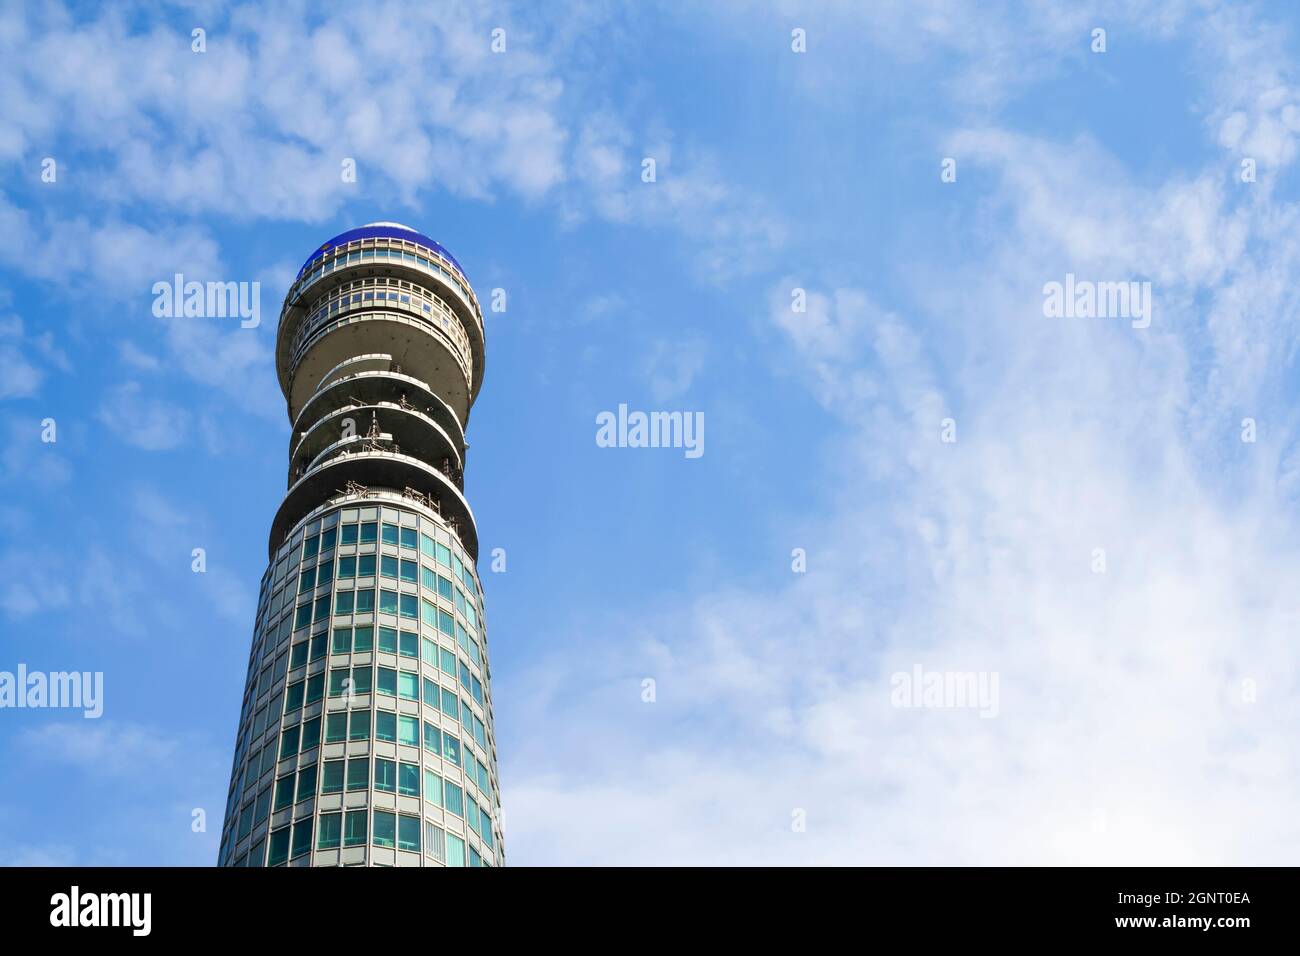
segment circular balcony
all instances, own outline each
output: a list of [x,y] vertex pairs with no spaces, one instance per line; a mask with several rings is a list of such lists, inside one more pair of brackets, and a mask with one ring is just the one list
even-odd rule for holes
[[345,406],[329,412],[318,419],[298,439],[291,450],[290,484],[313,465],[322,452],[339,441],[349,420],[353,438],[365,438],[373,424],[401,450],[434,464],[463,488],[463,461],[460,451],[449,435],[430,417],[414,408],[391,402],[377,402]]
[[385,354],[373,354],[354,357],[338,365],[325,375],[316,390],[294,419],[294,432],[299,434],[309,429],[317,419],[352,404],[376,404],[406,401],[409,405],[431,418],[450,438],[461,455],[466,447],[463,429],[455,413],[427,384],[404,372],[391,372],[392,358]]
[[[368,450],[349,453],[346,446],[332,451],[333,457],[320,456],[321,460],[289,488],[273,522],[268,544],[268,553],[271,561],[285,537],[303,517],[329,499],[340,495],[353,494],[364,497],[368,490],[388,490],[399,493],[409,489],[431,500],[437,512],[452,523],[469,556],[477,563],[478,545],[476,525],[467,501],[450,477],[418,458],[392,451]],[[352,445],[352,439],[339,445]]]
[[300,346],[287,367],[286,395],[290,420],[295,421],[326,374],[343,362],[359,355],[381,352],[393,356],[394,363],[430,388],[454,411],[461,422],[467,421],[471,400],[471,373],[461,362],[452,345],[439,330],[412,316],[380,311],[350,313],[320,328]]

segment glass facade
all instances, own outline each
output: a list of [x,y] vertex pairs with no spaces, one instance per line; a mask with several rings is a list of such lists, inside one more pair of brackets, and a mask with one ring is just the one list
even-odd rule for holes
[[[261,584],[218,862],[230,866],[325,865],[501,865],[503,846],[483,593],[476,573],[477,539],[460,494],[448,494],[448,477],[459,492],[459,476],[437,462],[464,461],[463,426],[469,407],[457,413],[460,428],[413,432],[429,439],[401,454],[417,461],[415,470],[393,469],[391,436],[405,425],[392,416],[419,411],[411,396],[438,395],[435,381],[409,392],[410,374],[383,354],[381,342],[348,345],[360,350],[355,368],[344,366],[323,378],[304,407],[323,416],[356,409],[353,419],[370,420],[364,441],[340,460],[324,455],[303,474],[290,473],[290,489],[272,530],[271,559]],[[296,367],[307,320],[319,316],[320,302],[339,302],[343,288],[383,287],[412,279],[400,263],[376,267],[373,257],[312,286],[311,272],[298,281],[288,297],[278,333],[297,346],[283,355]],[[481,315],[459,272],[455,274],[461,296],[468,291],[475,315],[441,305],[447,314],[459,317],[455,335],[428,338],[428,348],[452,351],[457,367],[481,367],[481,353],[468,362],[454,352],[477,347],[469,328]],[[316,495],[295,494],[305,480],[329,465],[342,465]],[[385,403],[343,397],[364,377]],[[293,390],[297,367],[280,368],[287,399]],[[357,310],[380,308],[375,297],[357,298]],[[423,302],[439,288],[420,290]]]

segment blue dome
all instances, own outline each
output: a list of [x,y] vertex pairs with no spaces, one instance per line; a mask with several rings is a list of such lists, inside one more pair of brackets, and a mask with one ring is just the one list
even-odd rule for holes
[[411,228],[397,222],[374,222],[346,231],[331,238],[315,250],[304,263],[298,274],[299,279],[312,264],[332,248],[355,240],[369,238],[394,238],[417,243],[435,252],[452,263],[468,283],[468,278],[463,268],[451,253],[439,243],[427,236]]

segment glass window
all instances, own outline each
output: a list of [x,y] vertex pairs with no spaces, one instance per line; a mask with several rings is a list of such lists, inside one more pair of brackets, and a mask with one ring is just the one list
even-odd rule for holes
[[400,543],[403,548],[409,548],[413,549],[417,547],[417,540],[418,534],[415,528],[404,527],[400,529]]
[[288,826],[272,833],[270,840],[270,849],[268,861],[268,866],[274,866],[286,862],[288,858],[291,832]]
[[338,575],[339,579],[350,579],[356,577],[356,564],[357,560],[355,556],[345,556],[339,558],[338,567]]
[[372,841],[375,846],[384,847],[393,847],[396,843],[396,815],[390,811],[374,810],[373,837]]
[[313,764],[299,771],[295,800],[301,801],[315,796],[317,776],[317,765]]
[[433,540],[430,536],[421,534],[420,539],[420,547],[423,554],[431,558],[435,557],[435,544]]
[[398,696],[404,699],[411,700],[419,700],[419,676],[411,672],[402,671],[398,673]]
[[376,713],[375,726],[375,736],[377,740],[386,741],[396,741],[396,714],[381,709]]
[[406,815],[401,815],[398,822],[399,824],[397,844],[399,849],[418,852],[420,848],[420,839],[421,821],[419,817]]
[[293,669],[303,665],[307,662],[309,647],[308,641],[303,641],[293,646],[291,650],[289,668]]
[[441,693],[442,701],[441,708],[443,713],[454,720],[458,719],[458,698],[454,691],[449,690],[446,688],[441,688]]
[[321,794],[342,792],[344,785],[344,767],[345,761],[341,760],[324,761],[321,783]]
[[350,727],[349,740],[366,740],[370,739],[371,721],[371,710],[359,710],[350,712]]
[[326,743],[343,742],[347,737],[347,712],[336,712],[327,715],[325,737]]
[[398,743],[405,745],[419,747],[419,721],[415,716],[401,715],[398,719],[399,728],[398,733]]
[[397,672],[394,668],[378,667],[378,693],[396,696],[397,690]]
[[446,837],[447,844],[446,865],[451,866],[461,867],[465,866],[465,844],[462,839],[447,832]]
[[437,618],[437,610],[434,604],[426,598],[421,598],[421,620],[426,624],[430,626],[436,626]]
[[398,633],[396,629],[380,625],[379,630],[379,649],[381,652],[397,654],[398,649]]
[[360,543],[373,543],[376,541],[377,529],[377,524],[373,522],[362,523],[360,529]]
[[398,526],[386,523],[382,527],[382,544],[398,545],[399,541],[399,531]]
[[294,801],[293,796],[295,775],[291,773],[276,780],[274,810],[279,811],[292,805]]
[[398,610],[398,597],[397,592],[381,588],[380,593],[380,612],[383,613],[396,615]]
[[327,650],[327,640],[328,636],[327,632],[323,631],[311,637],[311,650],[310,657],[313,662],[326,656]]
[[310,704],[318,701],[323,697],[325,674],[321,673],[309,678],[306,683],[306,703]]
[[311,621],[311,604],[307,603],[298,606],[295,613],[294,630],[307,626]]
[[456,737],[444,732],[443,735],[443,757],[457,766],[461,764],[460,741]]
[[443,802],[442,797],[442,778],[431,770],[426,769],[423,773],[424,779],[424,799],[435,806],[441,807]]
[[463,816],[464,809],[463,804],[463,792],[461,787],[449,781],[444,781],[444,806],[447,811],[458,816]]
[[409,619],[417,619],[419,611],[419,599],[417,595],[404,593],[399,595],[399,612],[401,617]]
[[437,561],[444,566],[450,566],[451,562],[451,556],[449,548],[445,545],[437,543]]
[[279,758],[283,759],[298,752],[300,729],[297,725],[284,731],[281,736],[280,751]]
[[317,746],[320,741],[320,733],[321,725],[320,716],[304,722],[302,726],[302,738],[300,748],[301,751],[307,751]]
[[438,728],[427,722],[423,723],[424,748],[435,755],[441,755],[441,733]]
[[315,585],[315,567],[300,573],[300,577],[298,593],[302,594],[313,590]]
[[313,616],[313,621],[321,621],[328,617],[330,608],[330,599],[328,595],[318,598],[315,602]]
[[454,676],[457,672],[457,659],[455,653],[449,649],[439,647],[442,672],[444,672]]
[[341,529],[340,543],[344,545],[357,544],[357,533],[358,529],[356,524],[344,524]]
[[343,842],[345,847],[364,845],[367,839],[366,824],[367,811],[364,809],[347,812],[345,816],[344,831],[344,838]]
[[317,585],[322,586],[330,582],[333,576],[333,560],[327,560],[318,566],[317,571]]
[[439,706],[440,697],[438,685],[428,678],[423,678],[423,697],[424,703],[435,708]]
[[399,649],[401,656],[412,658],[417,658],[419,641],[418,635],[415,632],[405,631],[400,632]]
[[318,553],[319,547],[319,535],[314,535],[304,539],[304,544],[303,555],[304,559],[313,557]]
[[393,578],[397,578],[398,574],[399,562],[397,557],[385,555],[380,559],[380,573],[382,577]]
[[355,605],[354,609],[356,613],[370,613],[374,611],[374,589],[362,589],[355,592],[356,596]]
[[376,790],[386,792],[396,792],[396,762],[376,756],[374,763],[374,784]]
[[450,636],[454,634],[454,619],[453,615],[444,609],[438,608],[438,627],[439,631]]
[[428,855],[438,861],[443,861],[445,856],[444,831],[433,823],[425,822],[425,848]]
[[418,577],[419,567],[418,562],[405,559],[400,561],[400,579],[405,582],[414,583],[418,583]]
[[358,653],[371,651],[373,648],[373,626],[355,627],[354,636],[353,651]]
[[335,608],[334,613],[338,615],[343,615],[353,613],[354,609],[354,604],[355,592],[349,590],[335,591]]
[[348,686],[347,681],[349,676],[349,672],[347,668],[336,668],[329,671],[329,697],[338,697],[343,696]]
[[421,655],[423,661],[435,667],[437,666],[437,655],[438,647],[432,640],[426,639],[421,639]]
[[436,583],[437,577],[433,570],[423,565],[420,569],[421,579],[421,586],[435,592],[438,585]]
[[272,792],[270,787],[266,787],[258,796],[255,808],[255,824],[260,825],[269,816],[271,797]]
[[350,791],[365,790],[369,787],[369,757],[353,757],[347,761],[347,784],[346,789]]
[[290,713],[301,708],[303,702],[304,686],[304,682],[299,681],[289,685],[286,691],[285,698],[285,713]]
[[364,578],[374,576],[376,571],[376,556],[372,553],[370,554],[363,554],[358,557],[358,563],[357,576]]
[[438,576],[438,591],[440,596],[447,599],[451,599],[453,595],[453,588],[452,583],[447,577]]
[[373,669],[367,665],[366,666],[356,667],[352,668],[352,687],[355,693],[360,694],[369,694],[372,689],[372,683]]
[[293,834],[291,856],[295,858],[303,854],[310,852],[311,848],[313,818],[309,816],[293,825]]
[[321,553],[327,552],[334,547],[337,529],[331,528],[322,532],[321,537],[320,549]]
[[331,653],[340,654],[350,653],[352,645],[352,628],[334,628],[331,649]]
[[330,813],[321,815],[317,846],[319,850],[334,849],[340,847],[342,832],[342,813]]
[[398,784],[398,792],[403,795],[420,797],[420,768],[418,764],[402,763],[399,765]]

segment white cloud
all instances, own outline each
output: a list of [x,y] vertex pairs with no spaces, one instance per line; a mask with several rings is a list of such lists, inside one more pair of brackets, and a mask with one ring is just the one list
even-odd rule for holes
[[186,439],[190,423],[190,413],[183,407],[145,396],[139,382],[126,382],[108,389],[96,415],[97,419],[130,445],[147,451],[169,450],[182,444]]

